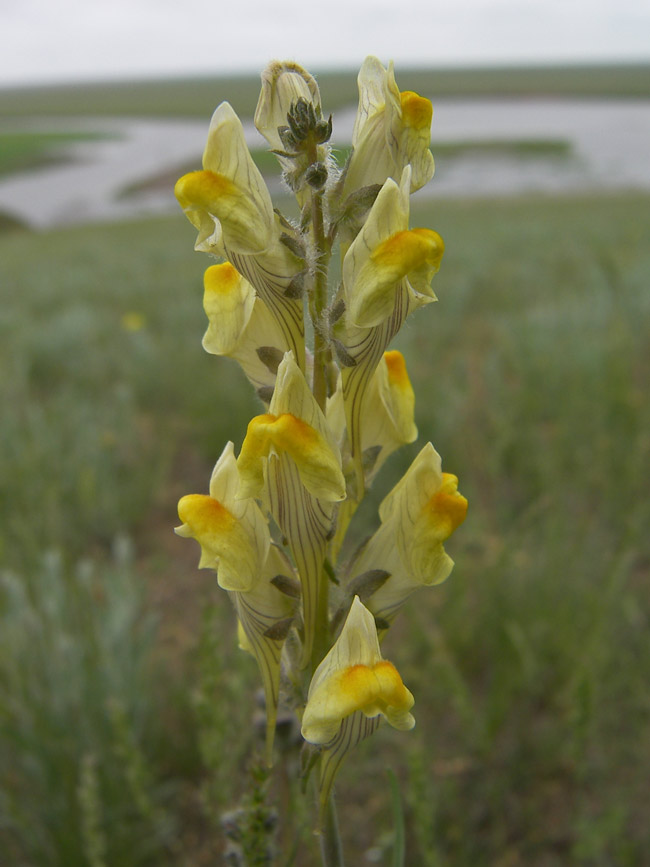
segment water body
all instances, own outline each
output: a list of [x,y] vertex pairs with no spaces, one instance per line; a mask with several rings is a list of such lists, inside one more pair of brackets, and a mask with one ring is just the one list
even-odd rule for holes
[[[435,156],[436,144],[491,143],[489,150],[466,150],[437,157],[435,181],[418,194],[439,197],[510,196],[535,192],[650,191],[650,100],[607,100],[509,99],[455,100],[435,99],[432,148]],[[111,140],[83,142],[69,148],[70,162],[0,179],[0,210],[15,216],[36,228],[178,211],[171,188],[149,190],[124,197],[124,190],[142,181],[199,162],[207,130],[206,121],[77,118],[70,122],[58,121],[58,128],[97,131],[119,136]],[[349,143],[356,109],[352,108],[336,114],[334,140],[341,145]],[[567,143],[564,155],[532,149],[527,153],[516,153],[505,146],[510,142]],[[266,146],[250,121],[244,125],[248,142],[253,149]],[[52,122],[34,123],[34,129],[53,129]],[[504,149],[494,148],[494,142],[504,142]]]

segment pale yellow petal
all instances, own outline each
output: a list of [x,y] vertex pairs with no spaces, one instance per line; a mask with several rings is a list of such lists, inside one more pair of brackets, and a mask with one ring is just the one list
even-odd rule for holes
[[231,355],[236,348],[250,320],[255,302],[255,291],[251,285],[229,262],[208,267],[204,275],[204,287],[203,306],[210,323],[209,327],[203,339],[203,346],[209,352],[219,355]]
[[204,274],[204,308],[209,320],[209,326],[203,338],[203,346],[210,354],[230,356],[238,362],[262,399],[268,403],[274,387],[278,365],[285,353],[291,348],[276,319],[261,298],[257,297],[253,286],[229,262],[212,266]]
[[211,568],[217,570],[217,580],[224,589],[241,591],[249,589],[252,585],[259,566],[257,550],[242,524],[218,501],[207,495],[193,494],[182,497],[177,506],[182,525],[175,529],[178,535],[196,539],[201,547],[200,568]]
[[247,433],[241,449],[239,461],[240,485],[240,497],[258,496],[263,484],[263,459],[268,458],[272,448],[278,454],[286,454],[294,463],[299,473],[301,482],[311,495],[325,501],[336,502],[345,498],[345,482],[340,465],[340,456],[334,452],[318,431],[300,418],[289,413],[283,413],[277,416],[269,413],[254,417],[249,424]]

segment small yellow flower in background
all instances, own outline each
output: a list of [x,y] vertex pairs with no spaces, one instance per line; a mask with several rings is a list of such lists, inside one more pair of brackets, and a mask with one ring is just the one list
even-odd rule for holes
[[134,311],[124,312],[121,318],[121,325],[124,330],[130,332],[138,332],[145,328],[146,324],[146,317],[141,313]]

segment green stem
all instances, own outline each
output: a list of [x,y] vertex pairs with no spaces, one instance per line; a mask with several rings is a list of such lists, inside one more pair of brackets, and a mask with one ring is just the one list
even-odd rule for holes
[[330,638],[329,631],[329,577],[324,571],[320,577],[319,593],[314,640],[312,647],[311,666],[311,673],[313,673],[329,650],[329,644]]
[[331,793],[324,809],[320,840],[321,860],[323,867],[345,867],[344,863],[342,845],[338,825],[336,809]]
[[[327,392],[326,370],[329,359],[329,346],[322,333],[322,321],[327,302],[327,283],[328,269],[331,247],[326,236],[323,205],[323,191],[311,190],[311,213],[314,271],[309,304],[314,334],[314,359],[312,391],[321,409],[325,411]],[[309,157],[313,163],[317,160],[317,149],[315,143]]]
[[327,302],[327,270],[329,262],[329,256],[326,246],[324,227],[322,194],[314,192],[312,196],[312,226],[314,235],[315,257],[315,269],[313,285],[313,311],[312,315],[314,334],[314,354],[313,393],[320,407],[324,412],[327,394],[326,375],[325,377],[328,347],[322,333],[322,318]]

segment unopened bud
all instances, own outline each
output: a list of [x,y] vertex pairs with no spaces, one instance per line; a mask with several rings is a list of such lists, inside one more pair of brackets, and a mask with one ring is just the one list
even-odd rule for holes
[[315,124],[314,131],[317,143],[320,144],[324,143],[329,140],[332,134],[332,116],[330,115],[328,121],[320,120]]
[[328,172],[326,165],[321,162],[316,162],[309,166],[305,174],[305,179],[312,188],[318,190],[322,189],[327,180]]

